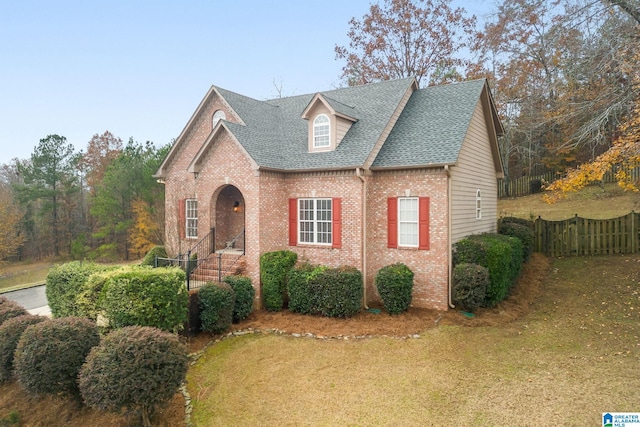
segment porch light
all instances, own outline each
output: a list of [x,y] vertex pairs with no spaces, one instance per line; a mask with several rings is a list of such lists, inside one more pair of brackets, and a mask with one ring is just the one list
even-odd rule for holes
[[239,212],[239,207],[240,203],[239,201],[235,201],[233,207],[233,211],[235,212]]

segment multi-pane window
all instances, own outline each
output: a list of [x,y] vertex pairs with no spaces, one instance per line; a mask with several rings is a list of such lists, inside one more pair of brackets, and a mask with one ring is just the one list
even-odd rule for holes
[[185,202],[185,213],[186,225],[185,223],[186,237],[189,238],[197,238],[198,213],[197,210],[197,199],[186,199]]
[[418,247],[418,198],[398,198],[398,246],[414,247]]
[[323,114],[319,114],[314,120],[313,125],[313,144],[314,148],[330,147],[330,121],[327,115]]
[[298,233],[300,243],[327,244],[332,244],[332,199],[298,199]]
[[481,193],[479,189],[478,189],[476,193],[476,218],[477,220],[482,219],[482,204]]

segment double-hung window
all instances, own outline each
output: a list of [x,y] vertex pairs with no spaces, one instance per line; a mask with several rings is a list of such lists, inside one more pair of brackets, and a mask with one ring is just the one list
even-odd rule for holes
[[430,229],[430,202],[428,197],[389,197],[387,200],[387,247],[392,248],[415,248],[421,250],[429,250],[430,244],[429,239]]
[[185,199],[185,229],[187,238],[197,238],[198,215],[197,204],[197,199]]
[[406,247],[418,247],[418,198],[412,197],[414,198],[398,198],[398,226],[399,224],[398,245]]
[[298,199],[298,217],[299,243],[321,244],[332,245],[332,199]]

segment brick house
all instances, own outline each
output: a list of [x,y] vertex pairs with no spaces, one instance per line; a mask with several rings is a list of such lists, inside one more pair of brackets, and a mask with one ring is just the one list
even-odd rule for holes
[[351,265],[362,271],[365,279],[365,303],[377,300],[374,277],[382,266],[398,262],[407,264],[415,274],[413,306],[446,310],[450,305],[451,245],[469,234],[496,231],[497,212],[497,178],[504,176],[496,140],[503,132],[487,82],[482,80],[419,89],[413,77],[298,96],[259,101],[212,85],[154,176],[166,185],[166,246],[169,254],[185,253],[203,239],[210,239],[206,250],[198,248],[199,261],[213,251],[239,249],[246,272],[256,287],[256,303],[260,305],[259,257],[266,252],[284,249],[295,251],[300,259],[329,266]]

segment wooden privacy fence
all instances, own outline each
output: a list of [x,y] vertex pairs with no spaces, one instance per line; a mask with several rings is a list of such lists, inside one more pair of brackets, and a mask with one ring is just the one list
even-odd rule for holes
[[633,212],[624,216],[612,219],[599,220],[583,218],[576,216],[570,219],[559,221],[548,221],[539,217],[535,222],[534,228],[535,234],[535,251],[543,253],[548,256],[575,256],[609,254],[626,254],[640,252],[640,214]]

